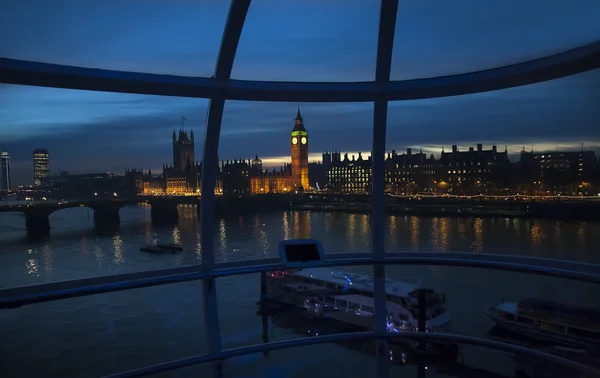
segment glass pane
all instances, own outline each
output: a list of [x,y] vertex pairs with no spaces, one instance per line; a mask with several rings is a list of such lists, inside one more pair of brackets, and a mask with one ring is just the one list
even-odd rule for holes
[[4,2],[0,7],[0,56],[8,58],[105,69],[177,75],[212,76],[229,7],[229,1],[190,1],[182,0],[163,2],[148,2],[109,0],[105,1],[85,2],[74,0],[61,0],[49,2],[28,0]]
[[379,15],[379,4],[369,0],[299,1],[260,0],[252,2],[247,17],[240,41],[231,77],[238,79],[286,81],[370,81],[374,79]]
[[[339,151],[333,161],[344,159],[344,151],[356,151],[348,154],[348,159],[369,168],[368,153],[358,153],[370,149],[372,114],[373,105],[369,103],[349,104],[305,104],[301,105],[228,101],[225,107],[219,154],[221,165],[223,202],[225,207],[231,209],[228,215],[238,215],[240,210],[245,209],[242,217],[226,217],[220,220],[219,228],[221,232],[217,260],[231,260],[275,256],[279,240],[293,238],[316,238],[321,240],[327,253],[369,251],[370,238],[363,239],[330,237],[332,228],[344,233],[355,232],[348,227],[368,227],[358,218],[349,224],[347,220],[352,216],[343,213],[329,207],[330,203],[313,196],[326,191],[330,183],[325,172],[333,167],[331,162],[323,164],[323,152]],[[364,190],[368,185],[368,180],[364,180],[349,186],[358,191],[357,184]],[[302,196],[301,186],[307,192],[308,196]]]
[[3,361],[0,369],[3,377],[23,377],[58,376],[79,377],[104,376],[198,354],[206,353],[201,295],[202,291],[201,282],[188,282],[85,297],[31,305],[15,309],[0,310],[0,316],[3,326],[1,333],[3,340],[11,339],[10,343],[0,343],[0,351]]
[[576,4],[560,0],[553,1],[539,0],[525,2],[512,0],[489,3],[475,0],[446,1],[442,0],[400,2],[399,6],[391,76],[392,80],[398,80],[433,77],[483,70],[535,59],[565,51],[597,41],[600,37],[600,25],[597,21],[600,10],[600,3],[595,0],[581,0]]
[[[385,242],[390,251],[414,250],[463,251],[518,254],[587,261],[592,258],[595,244],[599,242],[595,224],[588,221],[597,218],[598,209],[594,203],[600,190],[600,167],[598,163],[600,148],[599,114],[594,99],[600,96],[600,70],[528,86],[478,94],[437,99],[389,103],[387,186],[388,227]],[[519,201],[514,200],[517,194],[527,196]],[[584,199],[591,202],[578,204],[573,203]]]
[[[0,259],[0,287],[6,287],[183,265],[195,264],[200,261],[198,221],[198,198],[177,198],[169,205],[159,197],[168,188],[176,188],[176,194],[196,194],[197,179],[163,166],[174,166],[173,132],[182,126],[182,115],[186,117],[185,128],[195,130],[201,144],[208,100],[136,95],[130,95],[10,85],[1,85],[0,90],[0,115],[2,148],[10,160],[11,193],[2,193],[0,207],[32,204],[31,210],[23,216],[19,209],[0,213],[0,238],[4,247]],[[180,253],[154,255],[140,251],[140,247],[157,243],[180,243],[184,250]],[[34,152],[37,148],[47,150],[49,174],[37,179]],[[43,239],[32,245],[25,238],[29,231],[30,236]],[[47,221],[44,227],[35,221],[37,215]],[[192,155],[192,161],[200,160],[201,148],[196,148],[196,160]],[[44,208],[56,209],[45,218]],[[143,199],[149,203],[139,204],[139,195],[148,195]]]

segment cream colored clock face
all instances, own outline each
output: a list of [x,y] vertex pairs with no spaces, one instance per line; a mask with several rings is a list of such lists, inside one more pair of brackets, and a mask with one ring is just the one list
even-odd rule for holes
[[297,137],[293,137],[292,140],[292,144],[295,145],[299,142],[298,141]]
[[303,144],[307,144],[307,139],[306,137],[302,137],[301,139],[301,143]]

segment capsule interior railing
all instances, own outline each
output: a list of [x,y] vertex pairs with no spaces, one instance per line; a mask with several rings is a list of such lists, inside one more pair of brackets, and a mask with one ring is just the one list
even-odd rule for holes
[[[0,290],[0,309],[9,309],[27,305],[69,298],[162,285],[173,283],[265,272],[284,268],[277,257],[257,260],[239,261],[215,264],[215,268],[212,272],[202,271],[202,265],[162,269],[25,286]],[[487,339],[456,334],[438,333],[396,333],[360,332],[303,338],[243,347],[205,354],[144,367],[116,374],[110,377],[140,377],[210,362],[220,363],[229,358],[250,354],[317,344],[361,340],[410,339],[416,341],[441,341],[478,346],[511,353],[524,357],[556,363],[579,372],[593,376],[600,376],[600,370],[593,367],[548,353],[508,343]],[[318,266],[348,266],[380,264],[395,265],[434,265],[481,268],[537,274],[600,284],[600,265],[577,262],[508,255],[463,253],[417,252],[388,253],[382,262],[372,258],[370,253],[343,253],[330,255],[328,259],[319,263]],[[219,375],[225,376],[221,367]]]

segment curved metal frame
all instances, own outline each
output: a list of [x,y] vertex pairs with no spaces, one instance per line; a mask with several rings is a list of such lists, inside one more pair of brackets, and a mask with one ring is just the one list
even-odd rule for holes
[[[389,82],[398,0],[381,0],[375,82],[341,83],[275,82],[231,80],[230,76],[240,36],[251,0],[232,0],[213,78],[201,78],[146,74],[65,66],[0,58],[0,83],[114,92],[204,98],[210,99],[203,159],[201,216],[202,238],[202,265],[39,285],[0,291],[0,307],[38,302],[168,283],[202,279],[205,323],[210,356],[202,357],[204,362],[214,360],[214,377],[222,376],[220,360],[230,354],[252,353],[252,346],[236,352],[222,352],[216,301],[215,277],[256,272],[278,268],[279,262],[262,260],[263,265],[252,265],[249,261],[227,265],[214,263],[214,189],[216,182],[219,138],[225,100],[275,101],[282,102],[374,102],[373,157],[373,197],[372,202],[373,254],[353,254],[345,260],[341,254],[322,265],[374,265],[376,322],[376,333],[367,336],[384,340],[391,337],[383,332],[385,300],[383,295],[385,275],[384,264],[436,264],[479,267],[530,272],[600,283],[600,270],[597,266],[580,265],[573,271],[574,263],[535,260],[542,265],[535,267],[524,265],[521,257],[491,255],[492,261],[485,261],[478,255],[445,254],[441,255],[421,253],[414,255],[406,253],[391,257],[385,253],[383,237],[384,197],[384,156],[388,101],[432,98],[482,92],[536,83],[582,72],[600,67],[600,42],[537,60],[489,70],[437,78]],[[378,341],[377,374],[382,377],[388,377],[387,343]],[[328,341],[303,339],[260,347],[257,351]],[[328,338],[332,341],[346,338],[339,336]]]
[[209,78],[139,73],[78,67],[0,58],[0,83],[109,92],[199,98],[212,98],[220,96],[231,100],[289,102],[372,102],[381,95],[385,95],[391,101],[412,100],[469,94],[534,84],[600,68],[600,41],[588,45],[536,60],[475,72],[447,76],[399,81],[392,81],[383,88],[378,87],[375,82],[284,82],[237,80],[220,81]]
[[600,370],[567,359],[543,352],[493,340],[461,335],[437,333],[387,333],[382,335],[376,332],[357,332],[311,337],[254,345],[226,350],[215,355],[200,355],[132,370],[112,375],[104,378],[119,378],[142,377],[168,371],[197,365],[217,360],[221,360],[268,351],[286,349],[305,346],[338,342],[364,340],[404,340],[449,342],[482,347],[525,356],[568,367],[582,373],[586,373],[595,376],[600,376]]
[[[96,294],[121,291],[167,284],[258,273],[275,270],[285,269],[279,258],[265,258],[267,259],[244,260],[215,264],[212,270],[202,270],[201,266],[197,265],[152,270],[31,285],[0,290],[0,309],[13,308],[32,304]],[[373,259],[372,253],[344,253],[330,254],[326,261],[322,261],[317,265],[322,267],[372,265],[378,264],[391,265],[427,265],[477,268],[537,274],[551,277],[570,279],[585,282],[600,284],[600,265],[569,261],[511,255],[485,254],[476,254],[468,252],[390,252],[382,259]]]

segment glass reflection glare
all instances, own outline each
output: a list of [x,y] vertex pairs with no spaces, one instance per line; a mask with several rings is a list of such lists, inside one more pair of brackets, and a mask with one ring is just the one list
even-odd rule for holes
[[124,262],[123,255],[123,240],[122,240],[120,235],[116,234],[113,238],[113,244],[114,260],[115,264],[119,265],[123,263]]

